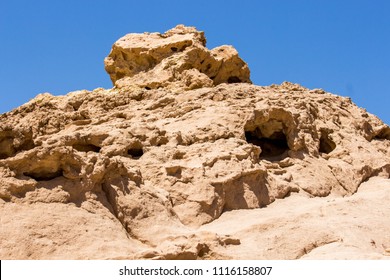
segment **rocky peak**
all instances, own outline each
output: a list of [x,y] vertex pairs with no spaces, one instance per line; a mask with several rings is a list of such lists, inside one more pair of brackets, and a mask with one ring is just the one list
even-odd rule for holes
[[77,91],[61,96],[42,94],[16,109],[0,116],[0,259],[219,259],[236,258],[240,259],[353,258],[390,258],[390,218],[390,207],[390,128],[380,120],[354,104],[350,98],[341,97],[316,88],[311,90],[297,84],[286,82],[280,85],[258,86],[250,84],[248,66],[239,58],[234,47],[224,46],[208,51],[204,34],[191,27],[180,26],[163,33],[129,34],[117,41],[106,59],[106,68],[114,83],[114,88]]
[[114,85],[118,88],[133,86],[149,89],[162,88],[185,90],[189,90],[204,87],[211,87],[223,83],[250,83],[250,72],[248,66],[238,55],[237,51],[231,46],[224,45],[210,50],[206,48],[206,39],[203,32],[197,30],[193,27],[187,27],[183,25],[179,25],[163,34],[158,33],[128,34],[115,42],[109,55],[105,59],[105,67]]

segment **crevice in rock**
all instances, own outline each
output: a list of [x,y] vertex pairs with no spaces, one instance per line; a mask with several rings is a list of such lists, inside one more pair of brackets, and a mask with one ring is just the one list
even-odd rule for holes
[[[142,242],[143,242],[140,238],[133,233],[131,231],[128,226],[126,220],[125,222],[124,216],[122,212],[122,210],[117,200],[118,196],[117,190],[113,187],[112,187],[110,183],[106,182],[102,182],[101,187],[102,193],[104,197],[102,198],[105,200],[103,205],[111,212],[116,219],[120,222],[127,234],[129,238],[134,239],[136,239]],[[126,188],[128,187],[127,185]]]
[[338,239],[317,241],[306,246],[301,251],[296,258],[296,259],[300,259],[311,252],[315,249],[340,241],[340,239],[336,238]]
[[115,198],[116,195],[112,193],[115,191],[111,188],[109,186],[106,182],[103,182],[101,185],[102,192],[104,196],[105,202],[104,204],[108,204],[104,206],[123,224],[123,220],[122,222],[121,219],[118,218],[118,209],[117,204]]
[[83,152],[92,152],[99,153],[101,149],[101,147],[91,144],[85,144],[77,143],[71,146],[78,151]]

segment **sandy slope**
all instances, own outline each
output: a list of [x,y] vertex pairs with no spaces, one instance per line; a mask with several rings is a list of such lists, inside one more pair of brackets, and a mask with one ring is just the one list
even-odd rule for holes
[[294,259],[298,258],[305,259],[390,259],[389,254],[385,251],[390,249],[390,179],[372,178],[370,180],[362,184],[357,193],[351,196],[345,197],[309,198],[305,195],[293,194],[289,197],[275,202],[265,208],[249,210],[236,210],[224,213],[220,218],[200,228],[200,230],[210,231],[220,234],[228,234],[241,240],[240,245],[223,248],[219,252],[238,259]]

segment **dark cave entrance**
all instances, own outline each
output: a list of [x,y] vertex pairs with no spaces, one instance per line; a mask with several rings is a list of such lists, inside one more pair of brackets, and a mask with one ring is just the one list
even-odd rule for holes
[[263,159],[271,161],[279,161],[287,157],[289,149],[287,138],[284,132],[282,123],[275,121],[268,124],[267,123],[257,127],[252,130],[246,130],[245,133],[246,140],[247,142],[260,147],[261,149],[260,159]]
[[57,170],[37,170],[29,172],[24,172],[23,175],[27,176],[37,181],[49,181],[55,179],[55,178],[63,176],[63,172],[65,172],[60,168]]
[[143,148],[141,143],[136,142],[131,146],[128,148],[127,153],[133,159],[139,159],[143,156],[144,152]]
[[228,78],[228,82],[229,84],[232,83],[240,83],[242,82],[241,79],[236,76],[232,76]]
[[336,147],[336,145],[333,140],[329,137],[328,133],[326,133],[322,132],[321,135],[319,143],[319,152],[322,153],[328,154],[333,151]]

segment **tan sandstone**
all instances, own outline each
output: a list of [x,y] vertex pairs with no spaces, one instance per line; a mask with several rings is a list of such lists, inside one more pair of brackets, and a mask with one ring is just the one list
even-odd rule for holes
[[207,50],[204,34],[191,27],[180,25],[164,33],[128,34],[117,41],[104,62],[115,88],[72,92],[64,96],[42,94],[11,112],[0,115],[0,259],[297,259],[389,259],[390,237],[390,128],[376,117],[355,105],[349,98],[337,96],[320,89],[309,89],[287,82],[280,85],[258,86],[250,84],[249,69],[230,45]]

